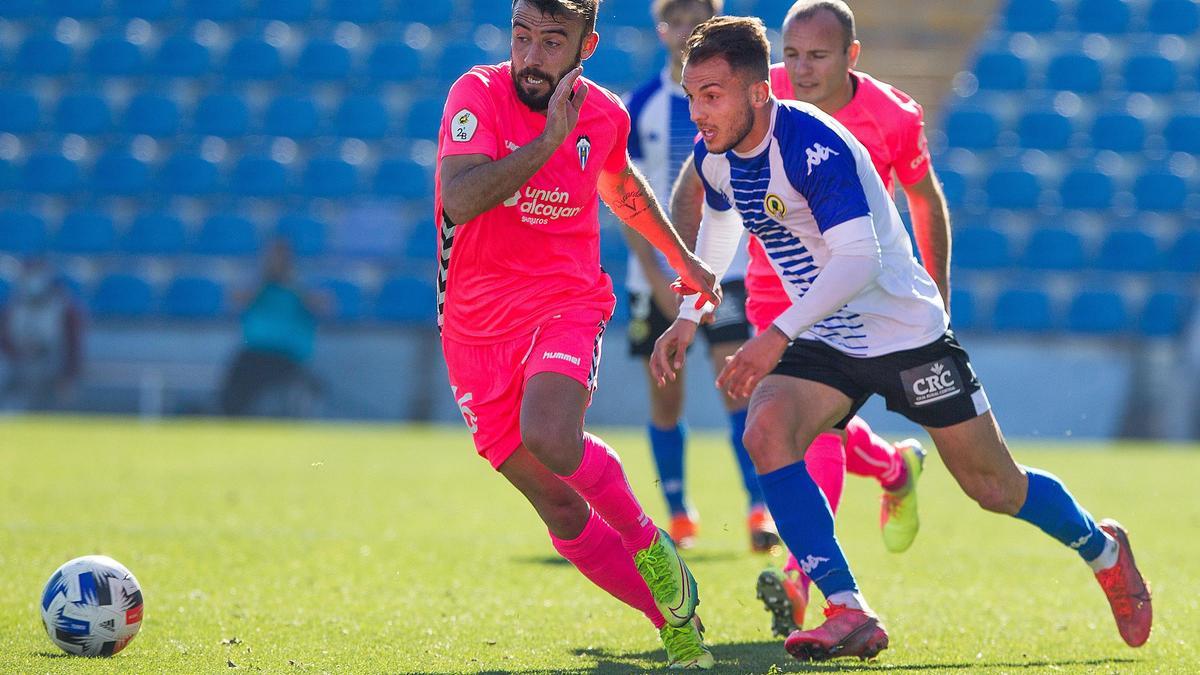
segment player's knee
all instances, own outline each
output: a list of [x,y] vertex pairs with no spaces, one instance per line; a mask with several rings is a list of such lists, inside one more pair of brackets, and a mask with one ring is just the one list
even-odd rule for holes
[[780,464],[787,464],[783,457],[789,453],[787,434],[780,434],[778,429],[772,429],[770,425],[758,423],[747,425],[742,441],[755,466],[761,471],[765,467],[773,467]]
[[567,475],[577,467],[582,445],[582,433],[577,425],[555,422],[547,420],[535,425],[523,425],[521,432],[522,443],[541,463],[558,475]]
[[991,512],[1010,515],[1019,511],[1024,499],[1024,494],[1019,494],[998,480],[990,480],[985,478],[972,482],[967,489],[968,495],[979,504],[981,508]]

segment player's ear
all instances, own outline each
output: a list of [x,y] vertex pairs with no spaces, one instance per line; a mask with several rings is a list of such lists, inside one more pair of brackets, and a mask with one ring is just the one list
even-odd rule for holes
[[855,68],[858,60],[861,54],[861,42],[857,40],[854,40],[848,49],[848,66],[851,68]]
[[766,80],[756,82],[751,85],[751,102],[754,107],[759,108],[765,105],[769,102],[771,94],[770,85]]
[[600,36],[598,32],[591,32],[583,41],[580,58],[583,60],[590,58],[594,53],[598,45]]

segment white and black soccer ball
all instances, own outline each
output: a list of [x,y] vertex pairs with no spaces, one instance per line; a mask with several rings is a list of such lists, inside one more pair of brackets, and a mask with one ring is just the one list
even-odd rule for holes
[[109,556],[91,555],[70,560],[55,571],[44,588],[41,604],[42,619],[51,640],[69,654],[84,656],[112,656],[126,647],[140,629],[143,615],[143,597],[139,583],[128,569]]

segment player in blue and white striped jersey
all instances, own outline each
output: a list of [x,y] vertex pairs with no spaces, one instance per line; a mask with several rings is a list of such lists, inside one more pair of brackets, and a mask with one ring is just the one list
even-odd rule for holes
[[[872,657],[888,645],[888,634],[865,602],[834,533],[830,508],[805,467],[804,451],[819,432],[843,425],[872,394],[884,395],[888,408],[925,427],[955,480],[985,509],[1027,520],[1079,554],[1097,574],[1126,643],[1137,647],[1148,639],[1152,616],[1149,591],[1134,562],[1125,530],[1113,520],[1097,523],[1054,476],[1014,462],[966,353],[953,335],[937,288],[915,258],[895,208],[865,148],[839,123],[810,104],[775,100],[768,85],[769,47],[761,20],[723,16],[701,24],[688,39],[682,82],[703,141],[697,145],[694,164],[704,182],[707,210],[700,229],[696,252],[719,274],[727,264],[743,227],[757,237],[793,301],[768,329],[746,342],[718,376],[718,385],[733,395],[752,395],[745,441],[782,538],[829,603],[826,622],[813,630],[792,632],[784,646],[802,660],[849,656]],[[651,365],[660,382],[671,378],[696,330],[695,299],[687,297],[678,318],[657,342]]]

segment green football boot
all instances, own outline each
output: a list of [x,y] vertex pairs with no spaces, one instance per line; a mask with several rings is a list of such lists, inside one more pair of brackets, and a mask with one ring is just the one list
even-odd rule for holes
[[682,627],[676,627],[666,624],[659,630],[668,658],[668,668],[673,669],[710,669],[714,667],[715,659],[703,640],[703,626],[698,616],[694,616],[692,620]]
[[699,601],[697,584],[686,564],[679,555],[673,542],[668,534],[659,527],[658,535],[650,545],[634,554],[635,566],[649,588],[657,606],[668,624],[677,628],[686,626],[692,619]]
[[907,479],[905,485],[896,491],[884,491],[881,504],[880,523],[885,546],[890,552],[899,553],[906,551],[912,544],[919,530],[918,505],[916,487],[922,471],[926,452],[916,439],[907,439],[896,444],[896,448],[905,463],[907,471]]

